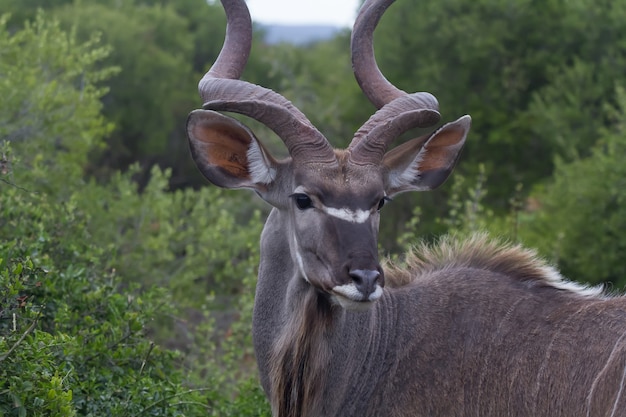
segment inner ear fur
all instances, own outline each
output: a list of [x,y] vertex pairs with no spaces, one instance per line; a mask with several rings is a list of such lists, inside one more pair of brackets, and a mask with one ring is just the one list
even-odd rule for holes
[[383,159],[383,165],[389,169],[400,170],[408,169],[411,165],[415,163],[415,159],[423,147],[425,142],[431,137],[431,133],[417,138],[412,139],[393,148],[393,149],[386,153]]
[[187,124],[187,132],[192,155],[196,164],[205,177],[216,185],[227,188],[233,188],[248,187],[255,188],[250,173],[249,152],[252,142],[257,142],[261,151],[261,145],[248,128],[236,120],[213,111],[207,110],[195,110],[189,116]]

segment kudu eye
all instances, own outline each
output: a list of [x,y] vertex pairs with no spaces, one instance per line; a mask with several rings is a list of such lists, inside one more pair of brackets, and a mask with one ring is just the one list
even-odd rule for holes
[[379,202],[377,207],[377,211],[380,211],[388,201],[390,201],[392,200],[388,197],[383,197]]
[[292,196],[298,209],[303,210],[305,210],[313,207],[312,201],[309,196],[306,195],[306,194],[299,193],[292,195]]

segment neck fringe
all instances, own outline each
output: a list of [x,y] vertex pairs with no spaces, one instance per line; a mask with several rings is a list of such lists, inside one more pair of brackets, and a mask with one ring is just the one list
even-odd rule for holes
[[272,356],[270,373],[272,382],[270,398],[274,417],[318,417],[321,406],[322,376],[325,374],[331,353],[328,340],[328,333],[332,326],[332,307],[329,301],[315,290],[311,288],[306,294],[301,304],[292,312],[282,333],[275,344]]

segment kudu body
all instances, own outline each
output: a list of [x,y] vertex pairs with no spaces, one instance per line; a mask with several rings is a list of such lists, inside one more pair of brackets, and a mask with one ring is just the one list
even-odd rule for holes
[[[191,112],[187,125],[192,154],[199,168],[210,181],[221,187],[252,189],[273,207],[261,236],[261,257],[254,310],[253,337],[262,384],[270,400],[275,417],[385,416],[626,416],[626,303],[624,298],[604,296],[600,290],[587,288],[563,280],[557,272],[520,247],[494,244],[479,236],[461,243],[446,240],[432,248],[423,247],[410,255],[408,268],[381,267],[377,252],[379,212],[386,200],[401,192],[439,187],[453,169],[470,127],[469,115],[447,124],[427,136],[415,138],[387,151],[390,142],[411,128],[431,126],[440,119],[435,98],[426,93],[407,94],[391,85],[377,69],[372,46],[373,31],[384,11],[394,0],[365,1],[353,30],[352,53],[356,78],[367,97],[379,109],[356,133],[347,150],[333,150],[324,136],[285,98],[270,90],[238,80],[248,57],[251,40],[250,18],[244,0],[222,0],[228,19],[226,39],[218,60],[198,85],[205,109]],[[291,157],[281,161],[273,158],[247,127],[217,111],[238,112],[268,125],[285,143]]]

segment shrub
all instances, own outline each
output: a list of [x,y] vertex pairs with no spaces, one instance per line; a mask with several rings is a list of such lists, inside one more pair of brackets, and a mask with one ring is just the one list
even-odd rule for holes
[[[99,114],[99,98],[104,90],[95,85],[109,71],[94,69],[106,49],[94,43],[80,44],[40,14],[35,23],[12,35],[0,27],[0,69],[4,98],[0,120],[0,137],[10,142],[0,143],[0,415],[31,416],[122,416],[267,415],[267,408],[253,370],[249,327],[260,224],[258,210],[242,208],[245,195],[235,200],[216,188],[170,192],[167,188],[168,173],[154,169],[152,179],[140,193],[132,178],[136,170],[115,174],[108,183],[97,183],[84,178],[89,153],[98,147],[110,126]],[[224,327],[213,326],[223,300],[244,293],[228,306],[234,312]],[[191,309],[204,318],[176,333]],[[28,59],[7,59],[28,50]],[[193,343],[173,344],[182,335]],[[17,93],[12,87],[23,84],[24,90]]]

